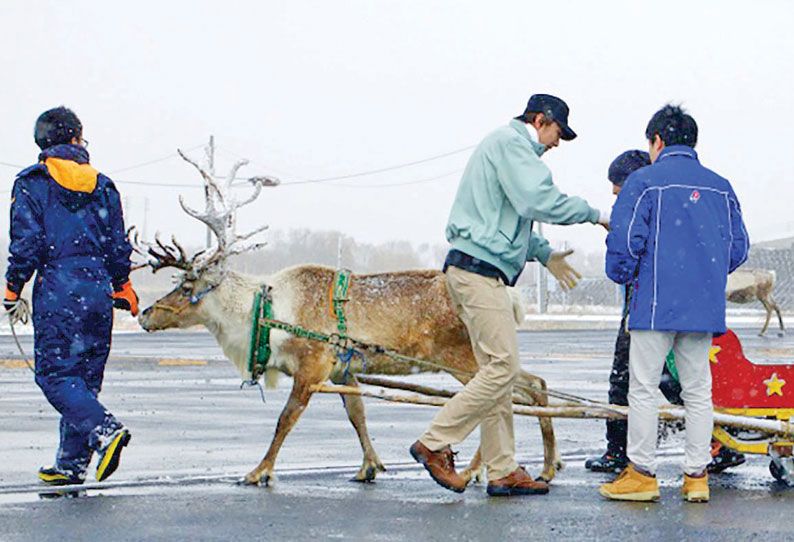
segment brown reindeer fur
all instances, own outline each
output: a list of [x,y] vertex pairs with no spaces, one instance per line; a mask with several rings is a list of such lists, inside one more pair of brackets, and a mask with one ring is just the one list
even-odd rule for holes
[[[140,318],[141,325],[149,331],[203,324],[213,333],[227,356],[238,368],[243,378],[251,377],[247,370],[253,299],[260,284],[272,286],[274,318],[308,329],[330,334],[337,332],[337,320],[331,310],[330,293],[335,271],[331,268],[314,265],[302,265],[286,269],[270,277],[259,279],[249,278],[230,272],[221,279],[207,270],[194,283],[186,282],[143,312]],[[358,340],[392,349],[404,355],[437,362],[464,384],[478,371],[467,332],[455,312],[447,293],[443,275],[437,271],[406,271],[400,272],[353,276],[345,311],[348,334]],[[328,345],[299,338],[274,330],[271,334],[272,356],[271,365],[294,378],[292,392],[279,418],[275,435],[263,461],[245,477],[248,483],[272,482],[276,457],[283,441],[310,401],[311,386],[329,380],[339,384],[358,385],[353,373],[401,375],[434,369],[396,361],[384,355],[367,356],[365,365],[355,357],[348,375]],[[364,455],[363,464],[355,479],[361,481],[373,481],[377,471],[385,470],[368,438],[363,401],[358,396],[342,396],[348,416],[358,435]],[[545,462],[541,476],[550,481],[561,466],[550,418],[541,418]],[[522,371],[515,390],[525,399],[541,405],[547,404],[544,380]],[[187,297],[206,288],[210,280],[220,284],[196,305],[189,305]],[[479,451],[464,473],[467,478],[478,477],[482,469]]]
[[785,331],[781,313],[776,303],[771,296],[775,280],[775,271],[760,269],[740,269],[729,275],[726,290],[726,299],[731,302],[742,304],[750,303],[756,300],[760,301],[766,311],[766,320],[759,335],[765,335],[771,318],[773,309],[778,317],[780,329],[779,335],[783,335]]

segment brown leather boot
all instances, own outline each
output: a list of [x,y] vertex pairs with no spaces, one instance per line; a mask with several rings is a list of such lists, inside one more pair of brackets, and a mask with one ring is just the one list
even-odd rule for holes
[[489,483],[487,487],[487,493],[491,496],[508,496],[538,494],[546,494],[549,490],[548,483],[541,481],[534,481],[530,475],[520,465],[517,469],[507,476]]
[[449,446],[437,451],[432,451],[419,441],[416,441],[410,448],[410,453],[416,461],[424,465],[429,474],[438,484],[447,489],[460,493],[464,491],[466,487],[466,481],[455,471],[454,464],[453,454]]

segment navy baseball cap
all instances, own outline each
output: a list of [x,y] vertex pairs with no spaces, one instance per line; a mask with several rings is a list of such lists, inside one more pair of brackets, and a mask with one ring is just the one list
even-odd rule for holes
[[622,186],[627,177],[636,170],[651,164],[649,153],[641,150],[630,150],[624,152],[614,159],[610,165],[608,171],[608,178],[614,185]]
[[569,109],[566,103],[561,99],[551,95],[545,94],[535,94],[530,97],[523,115],[516,118],[527,119],[532,113],[543,113],[545,117],[556,122],[562,130],[561,139],[568,141],[572,140],[578,136],[568,125],[568,119]]

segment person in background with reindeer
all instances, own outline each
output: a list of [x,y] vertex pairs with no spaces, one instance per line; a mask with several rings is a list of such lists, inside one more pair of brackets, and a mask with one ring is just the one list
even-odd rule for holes
[[713,412],[709,355],[713,333],[725,333],[725,288],[728,274],[741,265],[748,256],[749,239],[743,223],[739,202],[729,182],[700,164],[695,149],[699,129],[694,119],[679,107],[668,104],[653,115],[646,128],[651,164],[629,175],[612,209],[611,230],[607,237],[606,274],[619,285],[634,282],[628,320],[630,333],[627,455],[630,462],[615,481],[601,486],[600,495],[613,500],[650,501],[659,499],[658,483],[655,476],[658,408],[656,395],[666,355],[673,348],[686,414],[686,436],[683,496],[688,502],[707,502],[710,497],[707,468],[712,458],[709,445],[713,426]]
[[20,172],[14,183],[11,200],[10,241],[4,305],[11,319],[19,317],[25,302],[20,296],[24,286],[36,271],[33,293],[33,315],[36,382],[49,402],[60,414],[60,443],[53,467],[41,467],[38,478],[47,485],[81,484],[85,481],[87,468],[93,452],[99,452],[96,479],[102,482],[116,470],[122,450],[130,440],[130,432],[97,400],[110,347],[114,306],[138,313],[138,299],[129,281],[131,248],[126,237],[119,195],[112,181],[91,166],[81,123],[73,111],[62,106],[43,112],[36,121],[34,138],[41,151],[38,163]]
[[[629,282],[624,285],[624,302],[623,313],[615,345],[613,363],[609,379],[608,403],[628,406],[630,335],[626,324],[633,285]],[[606,423],[607,448],[605,453],[598,457],[590,458],[585,461],[585,469],[597,472],[621,472],[629,463],[626,455],[627,423],[626,419],[608,419]],[[627,177],[634,171],[651,164],[649,153],[638,150],[627,150],[613,160],[608,169],[608,178],[612,185],[612,194],[618,195]],[[745,462],[745,456],[724,446],[712,438],[712,460],[708,467],[709,473],[716,473]],[[659,389],[671,404],[682,405],[680,384],[665,363],[663,369]]]
[[560,224],[594,223],[608,226],[608,215],[590,206],[585,200],[560,193],[552,181],[551,172],[541,159],[542,155],[559,144],[559,140],[572,141],[577,135],[568,125],[568,107],[562,99],[544,93],[531,96],[523,114],[490,134],[474,150],[461,180],[446,231],[451,248],[444,265],[447,289],[459,316],[467,328],[479,370],[472,380],[441,409],[426,432],[409,449],[416,461],[422,463],[436,482],[451,491],[463,492],[467,483],[455,470],[451,445],[461,442],[479,425],[481,429],[481,452],[487,471],[489,496],[505,496],[548,493],[546,481],[533,479],[515,460],[512,402],[514,380],[520,368],[514,316],[506,286],[515,284],[527,261],[538,260],[567,288],[573,287],[580,276],[564,259],[573,251],[553,252],[546,240],[532,232],[533,221]]

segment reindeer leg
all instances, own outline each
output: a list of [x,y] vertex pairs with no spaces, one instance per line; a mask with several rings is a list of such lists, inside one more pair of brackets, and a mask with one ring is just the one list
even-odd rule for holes
[[[554,478],[558,470],[562,470],[564,466],[560,456],[555,437],[551,417],[539,417],[539,422],[543,439],[544,449],[544,466],[539,478],[549,482]],[[545,381],[541,378],[521,370],[518,376],[517,383],[522,387],[516,390],[516,391],[527,399],[533,401],[540,406],[548,406],[548,399],[545,393],[546,387]],[[532,390],[538,390],[536,393]]]
[[[351,481],[360,482],[370,482],[374,481],[377,471],[385,472],[386,468],[379,459],[372,445],[367,431],[364,404],[360,396],[340,394],[350,421],[357,432],[364,456],[362,467]],[[331,378],[334,383],[358,387],[359,383],[353,374],[348,374],[347,376],[341,375]]]
[[484,466],[481,455],[481,444],[467,467],[461,472],[461,476],[463,477],[467,484],[474,483],[476,484],[481,482],[484,478]]
[[767,330],[771,317],[772,309],[770,305],[766,300],[759,298],[759,300],[765,308],[766,312],[766,317],[764,325],[758,336],[764,336]]
[[312,394],[310,385],[315,382],[306,382],[296,376],[290,396],[280,415],[275,434],[266,455],[255,469],[246,474],[243,483],[247,484],[256,485],[263,481],[266,486],[274,480],[274,466],[276,458],[282,444],[306,407]]
[[775,311],[779,321],[780,330],[779,335],[781,337],[785,335],[785,330],[782,317],[781,312],[776,302],[772,301],[771,301],[773,309]]

